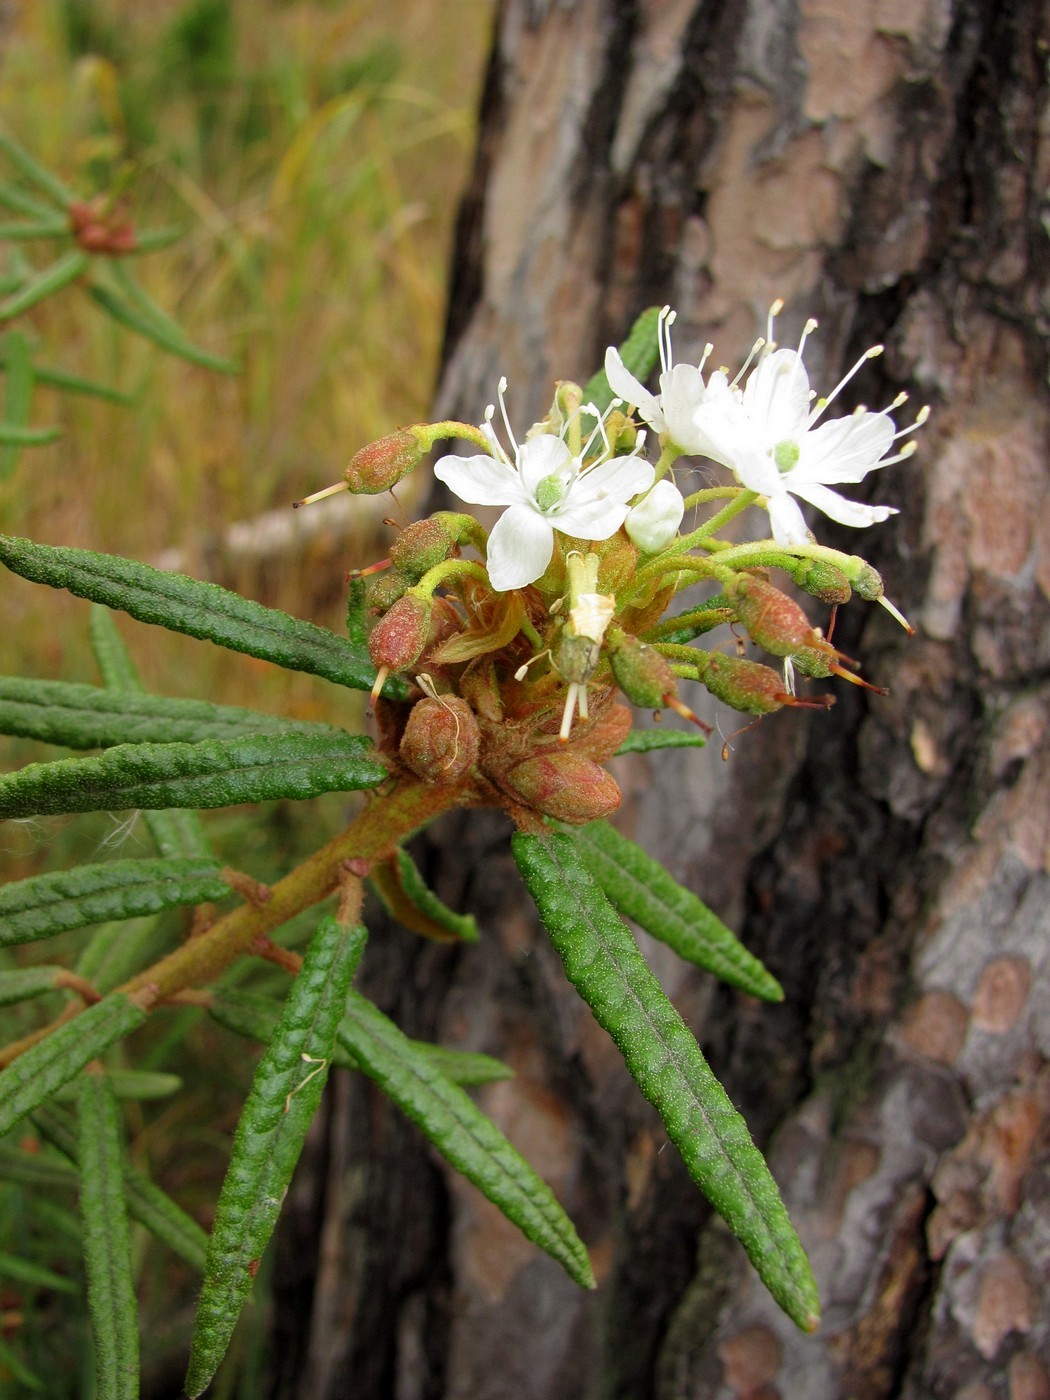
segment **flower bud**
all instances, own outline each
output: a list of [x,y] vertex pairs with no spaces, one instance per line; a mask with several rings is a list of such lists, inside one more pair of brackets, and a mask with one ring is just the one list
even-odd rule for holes
[[377,669],[397,673],[411,668],[422,653],[430,638],[430,627],[432,600],[408,592],[391,606],[372,632],[369,641],[369,649],[372,660]]
[[628,512],[625,522],[626,533],[634,544],[642,551],[648,553],[657,553],[669,546],[676,536],[684,514],[684,499],[672,480],[665,478],[656,482],[646,496]]
[[612,704],[604,713],[577,727],[572,735],[571,753],[600,762],[604,761],[616,753],[630,732],[633,724],[632,712],[624,705]]
[[388,571],[370,576],[366,582],[366,608],[374,615],[382,615],[407,592],[412,583],[398,571],[392,569]]
[[762,715],[776,711],[792,700],[784,688],[783,678],[770,667],[746,659],[713,653],[707,659],[706,666],[702,666],[701,682],[716,698],[735,709],[754,714]]
[[389,490],[416,467],[424,456],[425,448],[413,429],[401,429],[361,448],[351,460],[343,473],[351,491],[356,494],[377,494]]
[[608,815],[620,805],[621,797],[620,790],[611,775],[595,762],[568,751],[533,756],[512,768],[506,777],[506,783],[525,804],[543,814],[574,825],[586,823]]
[[809,646],[819,636],[803,609],[792,599],[757,574],[743,573],[736,575],[726,583],[725,594],[734,606],[739,620],[756,643],[774,656],[794,655],[802,648]]
[[455,782],[467,774],[477,762],[480,736],[476,717],[467,702],[457,696],[427,696],[412,707],[400,745],[401,760],[418,776],[428,782]]
[[390,553],[393,564],[415,583],[431,568],[450,557],[463,536],[465,523],[470,518],[453,512],[440,512],[428,518],[412,523],[403,530],[392,546]]
[[669,663],[659,652],[618,628],[609,630],[608,639],[608,653],[613,676],[620,689],[634,705],[649,709],[661,709],[667,704],[667,697],[676,694],[676,680]]
[[864,560],[857,559],[850,562],[854,564],[854,570],[849,577],[854,591],[865,601],[879,601],[884,595],[884,584],[881,576],[878,571]]

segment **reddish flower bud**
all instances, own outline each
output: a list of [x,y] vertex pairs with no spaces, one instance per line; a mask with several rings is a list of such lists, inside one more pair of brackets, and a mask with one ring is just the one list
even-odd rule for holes
[[595,762],[569,751],[559,751],[530,758],[512,768],[506,777],[506,783],[525,804],[543,814],[570,824],[583,824],[608,815],[620,805],[621,792],[612,776]]
[[802,648],[810,646],[819,635],[802,609],[795,601],[758,575],[743,573],[734,576],[725,586],[726,596],[734,606],[739,620],[756,643],[774,656],[793,655]]
[[618,686],[631,702],[643,708],[654,709],[663,708],[667,703],[667,697],[676,695],[676,680],[669,663],[658,651],[618,628],[609,630],[607,645],[612,672]]
[[706,666],[702,666],[701,681],[715,697],[733,708],[749,713],[761,715],[773,712],[792,702],[785,689],[783,678],[770,667],[746,659],[714,653],[707,658]]
[[450,557],[462,534],[462,523],[467,517],[450,512],[441,512],[435,515],[411,524],[404,529],[391,547],[391,560],[402,573],[416,582],[432,567]]
[[390,489],[415,468],[423,458],[425,449],[412,429],[401,429],[362,448],[353,457],[343,473],[352,493],[359,494],[378,494]]
[[393,604],[372,632],[368,642],[372,660],[377,669],[396,673],[412,668],[429,641],[432,600],[409,592]]
[[588,722],[578,723],[572,735],[571,752],[599,762],[603,761],[615,754],[630,732],[634,721],[631,712],[625,705],[613,704],[604,713]]
[[427,696],[412,707],[400,746],[400,755],[405,764],[425,782],[454,782],[466,775],[477,763],[480,735],[476,718],[467,702],[457,696]]

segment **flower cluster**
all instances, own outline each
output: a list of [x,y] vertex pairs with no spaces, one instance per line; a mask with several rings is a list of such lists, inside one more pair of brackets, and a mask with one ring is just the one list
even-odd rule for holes
[[[832,417],[828,410],[855,373],[882,348],[870,349],[826,398],[815,397],[802,359],[810,321],[796,350],[775,346],[773,308],[767,331],[734,379],[723,369],[707,370],[710,345],[697,365],[674,364],[670,336],[673,312],[650,313],[649,360],[637,354],[638,336],[605,355],[606,390],[561,382],[548,415],[519,441],[506,414],[504,380],[494,404],[480,426],[452,422],[408,428],[361,450],[347,468],[346,483],[355,492],[389,490],[439,440],[467,441],[478,450],[440,456],[434,474],[466,505],[503,508],[490,530],[468,513],[442,512],[404,528],[385,561],[364,572],[366,605],[377,619],[368,642],[377,677],[373,694],[383,747],[392,762],[431,783],[467,782],[528,824],[530,812],[578,823],[605,814],[620,800],[616,784],[601,766],[630,730],[631,713],[616,701],[617,692],[641,709],[672,709],[706,729],[677,694],[682,681],[695,681],[729,706],[758,717],[787,706],[827,707],[833,696],[799,697],[795,679],[843,678],[867,686],[797,602],[769,581],[768,570],[778,569],[821,604],[836,607],[853,595],[881,602],[906,626],[867,561],[819,545],[805,526],[800,500],[843,524],[862,527],[888,518],[893,508],[860,504],[833,490],[908,456],[915,445],[894,446],[927,416],[899,432],[889,409]],[[703,456],[729,469],[733,483],[682,495],[670,472],[682,456]],[[726,623],[779,662],[781,669],[696,642]],[[768,513],[772,538],[737,545],[720,534],[729,522],[753,505]],[[678,592],[705,580],[714,586],[707,600],[665,617]],[[379,694],[391,673],[415,683],[407,702],[385,701]],[[641,378],[659,358],[659,393],[647,390]],[[655,465],[644,456],[648,432],[661,448]],[[681,532],[686,509],[696,511],[691,529]]]

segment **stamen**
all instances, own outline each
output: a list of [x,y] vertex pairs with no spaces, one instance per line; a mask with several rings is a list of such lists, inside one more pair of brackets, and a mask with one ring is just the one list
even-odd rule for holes
[[299,500],[293,501],[292,508],[297,509],[338,493],[345,490],[349,490],[349,483],[345,480],[323,489]]
[[890,614],[906,631],[910,635],[916,635],[916,629],[914,629],[900,610],[884,595],[880,595],[877,602],[887,610]]
[[766,339],[771,349],[775,347],[774,326],[775,319],[781,312],[784,306],[784,302],[782,298],[776,298],[770,307],[767,318],[767,334]]
[[705,345],[697,367],[698,373],[702,373],[705,365],[708,359],[713,352],[714,348],[713,343],[709,342]]
[[752,361],[767,343],[771,350],[775,343],[760,336],[754,343],[747,357],[730,383],[731,388],[736,386],[748,369]]
[[670,332],[670,328],[676,319],[677,313],[668,306],[664,306],[659,314],[658,321],[658,341],[661,369],[663,373],[669,372],[673,365]]
[[839,394],[845,386],[869,360],[877,357],[883,353],[885,347],[881,344],[869,348],[857,361],[828,396],[819,400],[815,409],[810,415],[806,425],[807,431],[811,428],[826,408]]
[[796,691],[795,670],[793,661],[790,656],[785,656],[783,662],[783,669],[785,688],[786,692],[792,696],[796,696]]
[[925,424],[930,415],[930,409],[929,405],[924,405],[919,411],[915,419],[911,425],[897,431],[894,436],[894,440],[910,434],[914,432]]
[[818,328],[818,321],[814,318],[809,318],[804,325],[801,335],[797,351],[797,353],[800,359],[803,355],[805,344],[810,334]]
[[519,682],[523,681],[529,669],[532,665],[546,657],[552,656],[549,648],[535,655],[517,669],[514,674],[514,679]]
[[582,720],[589,720],[588,696],[585,682],[580,682],[577,696],[579,713]]
[[519,447],[511,427],[505,404],[505,394],[508,386],[508,382],[505,376],[501,376],[497,386],[498,401],[504,426],[516,461],[519,454]]
[[568,687],[559,734],[559,742],[568,742],[570,735],[572,722],[581,686],[573,681]]

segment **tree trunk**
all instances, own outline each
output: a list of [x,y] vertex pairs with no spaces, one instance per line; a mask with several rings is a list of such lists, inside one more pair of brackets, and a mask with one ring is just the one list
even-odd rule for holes
[[[1050,176],[1045,63],[1050,33],[1040,0],[506,0],[500,12],[484,96],[476,172],[460,216],[449,317],[446,363],[435,415],[475,419],[508,378],[512,419],[524,426],[545,411],[556,376],[586,378],[644,305],[676,306],[675,355],[693,363],[711,339],[721,362],[738,366],[778,296],[788,304],[777,337],[787,345],[810,314],[821,321],[806,355],[813,380],[829,387],[860,352],[877,341],[887,352],[864,372],[863,393],[876,407],[905,387],[934,413],[911,460],[878,480],[876,499],[900,506],[895,521],[860,536],[820,522],[819,538],[871,559],[919,635],[908,639],[882,611],[857,601],[840,615],[836,642],[891,692],[886,699],[843,685],[830,715],[783,714],[683,762],[680,753],[624,761],[622,825],[714,906],[785,984],[783,1006],[757,1006],[646,945],[646,953],[765,1150],[810,1253],[826,1308],[815,1336],[798,1334],[765,1294],[738,1248],[698,1194],[611,1045],[567,986],[524,897],[502,825],[477,813],[446,820],[421,853],[441,894],[475,912],[483,943],[467,950],[421,948],[396,931],[375,934],[367,989],[409,1030],[508,1060],[518,1076],[487,1088],[481,1102],[554,1186],[589,1244],[601,1287],[587,1296],[471,1189],[436,1163],[395,1110],[357,1083],[333,1103],[312,1171],[282,1237],[283,1393],[318,1400],[881,1400],[881,1397],[1050,1397],[1050,507],[1046,471],[1045,338],[1050,315],[1039,198]],[[300,1321],[312,1286],[283,1268],[320,1250],[308,1330]]]

